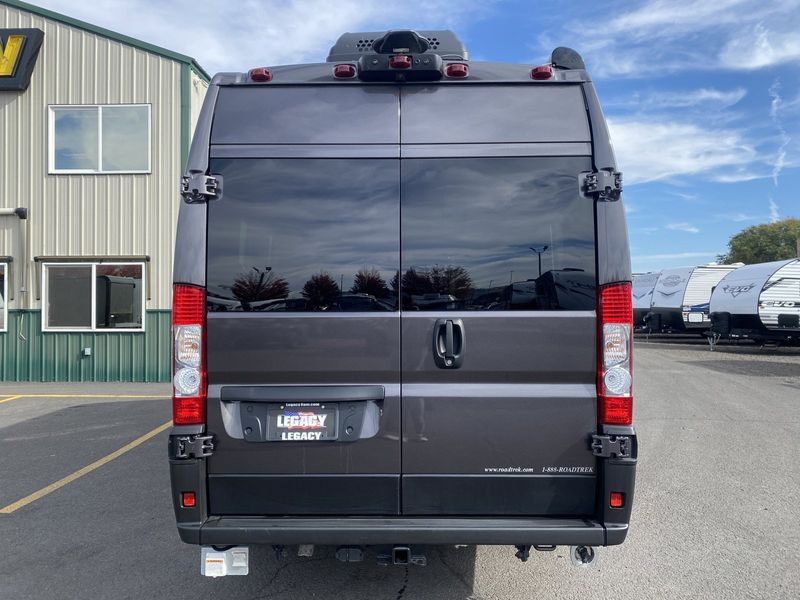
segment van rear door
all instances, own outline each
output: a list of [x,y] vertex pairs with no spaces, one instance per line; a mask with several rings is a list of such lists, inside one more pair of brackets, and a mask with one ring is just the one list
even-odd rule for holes
[[579,193],[578,173],[592,170],[590,135],[582,93],[578,85],[442,85],[403,88],[401,94],[402,452],[402,511],[408,515],[593,515],[596,495],[596,462],[588,443],[596,428],[596,258],[594,202]]
[[396,276],[399,269],[399,100],[396,86],[226,86],[220,90],[212,132],[211,171],[222,180],[223,194],[208,206],[207,285],[208,307],[208,429],[217,436],[215,453],[208,459],[209,515],[395,515],[399,513],[400,457],[400,325]]

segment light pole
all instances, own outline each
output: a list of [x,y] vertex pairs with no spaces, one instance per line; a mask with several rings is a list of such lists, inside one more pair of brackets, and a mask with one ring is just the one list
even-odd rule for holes
[[529,249],[536,253],[538,257],[538,276],[541,277],[542,271],[541,255],[546,252],[549,247],[548,245],[539,246],[529,247]]

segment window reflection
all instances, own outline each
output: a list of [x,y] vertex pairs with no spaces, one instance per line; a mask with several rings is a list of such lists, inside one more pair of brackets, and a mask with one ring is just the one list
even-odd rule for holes
[[209,241],[207,271],[208,305],[210,311],[329,312],[393,311],[398,309],[398,287],[395,280],[399,263],[399,165],[397,160],[349,159],[237,159],[213,161],[212,170],[223,175],[225,183],[224,198],[209,205]]
[[402,280],[402,305],[404,310],[590,310],[594,308],[595,278],[594,218],[592,201],[578,195],[577,173],[591,168],[587,158],[504,158],[416,159],[403,161],[402,240],[403,271]]
[[102,264],[95,267],[96,309],[96,327],[101,329],[110,328],[138,329],[142,327],[142,308],[143,292],[142,265],[120,265]]

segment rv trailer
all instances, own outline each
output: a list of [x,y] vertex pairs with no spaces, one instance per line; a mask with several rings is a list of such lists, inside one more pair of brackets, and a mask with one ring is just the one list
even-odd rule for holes
[[654,288],[660,275],[660,272],[635,274],[633,277],[632,290],[633,314],[634,329],[639,329],[645,327],[644,317],[650,312]]
[[791,344],[797,344],[800,340],[800,258],[744,266],[729,274],[720,282],[711,297],[711,331],[717,338],[752,339],[758,343],[773,342]]
[[661,272],[653,291],[650,311],[645,317],[647,329],[652,332],[679,332],[704,331],[710,328],[709,303],[713,290],[722,279],[741,265],[713,265],[667,269]]

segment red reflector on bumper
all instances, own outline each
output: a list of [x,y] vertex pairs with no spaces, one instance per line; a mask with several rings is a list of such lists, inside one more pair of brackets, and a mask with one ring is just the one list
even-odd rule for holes
[[610,492],[610,506],[613,508],[619,508],[623,507],[624,503],[624,494],[621,492]]
[[181,503],[182,507],[187,508],[192,508],[196,507],[196,496],[195,492],[188,491],[181,493]]

